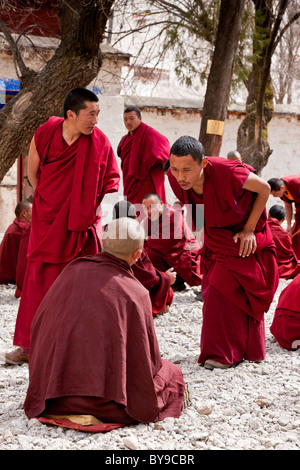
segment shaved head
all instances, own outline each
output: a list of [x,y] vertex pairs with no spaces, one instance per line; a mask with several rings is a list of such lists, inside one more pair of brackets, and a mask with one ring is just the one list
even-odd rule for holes
[[137,220],[125,217],[113,220],[107,224],[105,231],[103,233],[103,248],[105,252],[109,253],[118,258],[128,261],[133,254],[139,250],[143,249],[144,240],[145,234],[143,229],[137,221]]

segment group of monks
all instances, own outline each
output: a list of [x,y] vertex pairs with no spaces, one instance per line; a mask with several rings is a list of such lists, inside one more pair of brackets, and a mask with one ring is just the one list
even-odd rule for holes
[[[156,421],[168,416],[179,417],[188,397],[187,385],[178,366],[162,359],[155,332],[153,316],[168,310],[173,300],[174,291],[184,291],[187,284],[198,289],[197,296],[203,303],[199,363],[207,369],[234,367],[245,360],[261,361],[266,357],[264,315],[269,309],[281,277],[292,280],[280,297],[271,329],[278,342],[289,349],[297,349],[300,338],[299,305],[287,291],[291,285],[299,293],[299,269],[300,175],[279,179],[279,189],[256,175],[255,170],[242,162],[238,154],[226,158],[206,157],[201,142],[189,136],[181,136],[171,147],[166,137],[144,123],[139,109],[132,105],[124,110],[124,123],[128,132],[119,142],[117,153],[121,161],[124,198],[114,206],[111,221],[102,228],[100,204],[107,192],[118,192],[120,177],[118,165],[109,140],[96,125],[100,108],[97,96],[85,88],[75,88],[65,97],[63,117],[52,117],[36,131],[30,146],[28,161],[28,175],[34,191],[30,224],[25,237],[27,257],[21,286],[16,279],[17,268],[1,283],[16,283],[20,301],[14,336],[15,350],[4,355],[5,362],[11,364],[29,363],[29,383],[24,408],[27,418],[37,417],[42,422],[99,432],[132,423]],[[265,208],[270,192],[284,201],[285,213],[271,208],[268,218]],[[167,202],[164,182],[166,173],[177,200],[173,207]],[[295,204],[296,220],[293,229],[289,210]],[[288,231],[281,227],[286,216]],[[281,232],[289,239],[287,245],[281,237]]]

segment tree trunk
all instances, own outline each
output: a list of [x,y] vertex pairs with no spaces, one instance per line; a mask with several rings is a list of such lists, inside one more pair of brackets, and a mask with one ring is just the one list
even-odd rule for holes
[[207,127],[208,121],[217,121],[208,124],[215,124],[217,128],[224,126],[229,100],[231,84],[241,27],[241,23],[245,1],[243,0],[221,0],[220,15],[213,58],[207,84],[200,130],[200,134],[199,139],[203,145],[207,156],[218,156],[222,145],[222,128],[220,132],[212,130],[213,133],[207,133]]
[[259,175],[267,163],[272,151],[268,142],[268,125],[273,116],[273,99],[274,95],[271,82],[271,77],[270,73],[272,56],[283,15],[287,7],[288,0],[280,0],[278,7],[278,12],[276,17],[274,18],[272,10],[272,0],[253,0],[255,5],[256,12],[255,19],[255,28],[253,46],[253,52],[256,58],[253,64],[252,69],[248,83],[248,96],[246,106],[246,115],[238,130],[237,143],[237,149],[243,157],[243,161],[253,166]]
[[21,78],[21,89],[17,96],[8,102],[0,112],[0,182],[16,159],[28,145],[36,129],[51,116],[62,112],[63,101],[67,93],[71,88],[79,86],[86,87],[98,73],[102,64],[102,55],[99,47],[113,2],[113,0],[104,0],[81,2],[74,0],[68,0],[68,2],[60,1],[58,16],[61,34],[61,42],[54,55],[40,72],[27,71]]

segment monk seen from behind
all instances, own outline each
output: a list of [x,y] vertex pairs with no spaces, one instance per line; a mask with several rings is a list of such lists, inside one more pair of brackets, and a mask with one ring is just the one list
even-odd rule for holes
[[100,430],[107,429],[102,423],[122,425],[140,422],[151,422],[170,417],[179,417],[182,410],[185,386],[182,374],[178,366],[161,358],[154,327],[151,304],[149,293],[135,277],[130,266],[142,255],[144,233],[137,221],[129,218],[120,218],[109,223],[103,236],[103,252],[75,260],[68,265],[47,293],[35,316],[32,327],[31,353],[29,364],[29,385],[24,407],[27,418],[38,417],[42,420],[68,419],[76,423],[81,415],[96,418]]

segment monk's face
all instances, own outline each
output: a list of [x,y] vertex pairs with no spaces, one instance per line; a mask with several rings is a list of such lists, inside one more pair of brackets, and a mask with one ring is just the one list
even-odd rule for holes
[[170,156],[170,166],[171,172],[183,190],[188,190],[194,188],[198,186],[202,176],[203,170],[207,162],[207,159],[203,159],[201,163],[193,159],[192,155],[181,156],[179,157],[172,154]]
[[132,134],[135,132],[141,123],[141,119],[137,114],[135,111],[132,111],[124,113],[124,123],[127,130]]
[[163,209],[163,205],[157,198],[153,197],[149,197],[149,198],[143,200],[142,203],[144,207],[145,213],[146,213],[149,220],[153,221],[158,220],[158,219],[162,213]]
[[72,115],[69,116],[72,118],[72,125],[77,132],[81,134],[90,135],[93,131],[98,122],[98,118],[100,107],[98,102],[93,102],[85,101],[86,108],[80,110],[78,114],[71,111]]
[[272,190],[270,193],[275,197],[279,197],[279,198],[283,196],[285,189],[284,185],[283,187],[282,185],[279,190]]

